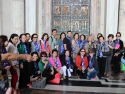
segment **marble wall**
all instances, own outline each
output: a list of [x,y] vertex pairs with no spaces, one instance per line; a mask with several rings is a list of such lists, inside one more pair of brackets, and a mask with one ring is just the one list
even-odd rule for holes
[[119,26],[118,31],[122,33],[122,39],[124,42],[125,44],[125,0],[120,0],[120,4],[119,13]]
[[1,35],[2,27],[2,1],[0,0],[0,33]]
[[[46,32],[50,35],[51,35],[51,23],[52,19],[51,15],[52,11],[52,0],[11,0],[0,0],[0,34],[5,34],[9,37],[11,33],[15,33],[20,34],[26,32],[33,33],[37,33],[40,39],[43,33]],[[90,22],[90,34],[92,33],[96,34],[100,32],[101,33],[106,37],[109,33],[113,33],[114,34],[118,31],[122,33],[122,38],[125,42],[125,31],[124,33],[125,28],[124,23],[125,25],[125,0],[91,0]],[[118,14],[119,12],[119,16],[118,18]],[[120,9],[119,7],[120,4]],[[119,23],[118,21],[119,18]]]

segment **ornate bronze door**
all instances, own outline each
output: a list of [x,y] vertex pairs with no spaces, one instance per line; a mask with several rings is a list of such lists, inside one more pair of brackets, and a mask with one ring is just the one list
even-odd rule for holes
[[90,0],[53,0],[53,5],[52,10],[53,8],[52,15],[52,28],[57,29],[59,33],[68,31],[69,30],[74,31],[72,32],[77,32],[81,34],[89,35],[90,31],[89,32],[90,28]]

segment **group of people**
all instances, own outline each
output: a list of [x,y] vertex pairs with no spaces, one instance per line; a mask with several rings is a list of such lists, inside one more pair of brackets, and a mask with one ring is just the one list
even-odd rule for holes
[[14,59],[15,61],[4,60],[0,65],[0,71],[1,69],[0,75],[3,75],[1,77],[3,77],[7,79],[7,75],[6,71],[9,70],[12,76],[11,83],[11,87],[15,90],[18,79],[17,68],[17,64],[19,64],[19,89],[32,86],[31,82],[32,82],[38,79],[42,76],[47,78],[47,82],[54,79],[56,74],[59,73],[61,77],[65,80],[72,76],[72,75],[76,75],[78,79],[86,79],[90,80],[94,79],[98,76],[101,80],[102,77],[109,77],[110,75],[111,62],[113,62],[112,76],[118,76],[120,72],[120,63],[121,57],[122,55],[120,51],[123,47],[123,42],[120,38],[122,33],[118,32],[116,34],[116,38],[114,41],[114,37],[113,33],[108,35],[108,40],[105,40],[104,36],[100,33],[98,33],[97,38],[96,40],[94,33],[89,36],[84,35],[84,34],[80,35],[77,33],[75,33],[72,38],[72,32],[67,30],[67,34],[63,32],[60,34],[60,38],[57,40],[56,38],[57,32],[56,28],[52,30],[52,35],[50,36],[46,33],[43,34],[40,40],[38,39],[38,35],[34,33],[31,37],[29,33],[23,34],[22,33],[19,37],[16,33],[11,35],[9,40],[8,41],[8,37],[4,35],[0,35],[0,50],[1,54],[5,54],[9,53],[25,55],[29,54],[33,57],[30,63],[22,58],[18,59]]

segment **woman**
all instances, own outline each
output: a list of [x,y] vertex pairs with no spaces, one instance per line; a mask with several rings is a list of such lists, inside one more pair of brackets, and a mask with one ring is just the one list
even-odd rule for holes
[[104,37],[102,36],[100,36],[99,39],[99,45],[98,43],[97,48],[96,55],[99,67],[99,78],[104,77],[105,67],[107,60],[106,60],[109,55],[110,57],[111,53],[110,48],[108,46],[104,41]]
[[[39,56],[37,52],[32,52],[31,55],[33,59],[31,63],[30,72],[30,82],[36,81],[37,79],[41,77],[41,71],[40,71],[38,66],[39,60]],[[31,86],[30,84],[29,88]]]
[[86,42],[85,46],[86,47],[84,47],[87,55],[87,57],[89,53],[88,52],[90,51],[88,50],[92,48],[96,49],[96,47],[95,43],[92,42],[92,39],[90,35],[88,38],[87,44]]
[[79,39],[80,43],[80,50],[82,47],[83,49],[86,43],[87,43],[86,38],[87,37],[83,34],[81,35],[80,36],[80,41]]
[[58,56],[58,52],[55,48],[53,51],[52,49],[52,55],[49,59],[50,64],[54,67],[55,72],[60,73],[61,76],[63,74],[62,70],[61,66],[62,67],[60,60]]
[[[30,81],[29,71],[27,70],[29,69],[28,66],[29,68],[28,62],[24,60],[20,60],[19,63],[20,74],[19,81],[19,88],[22,89],[20,88],[25,88]],[[18,49],[19,54],[29,54],[28,49],[27,51],[28,48],[26,44],[26,38],[25,34],[21,34],[19,38],[20,40],[20,42],[17,47]]]
[[38,35],[37,34],[33,34],[31,38],[32,42],[31,43],[31,52],[37,52],[40,56],[41,51],[41,47],[39,42],[38,41]]
[[47,83],[49,80],[53,80],[55,78],[55,74],[54,70],[52,66],[47,59],[47,53],[46,52],[42,52],[40,55],[41,59],[39,63],[38,62],[38,66],[41,72],[42,72],[42,76],[47,78]]
[[85,49],[83,48],[81,48],[78,54],[75,59],[75,63],[77,67],[78,78],[86,78],[86,70],[88,66],[88,60],[86,56],[85,57],[86,52],[85,54]]
[[41,39],[40,43],[42,52],[46,52],[47,53],[47,57],[49,57],[51,49],[49,44],[48,39],[49,37],[47,33],[44,33]]
[[63,41],[66,36],[66,35],[63,31],[60,35],[60,38],[57,42],[57,49],[59,53],[59,57],[62,64],[63,59],[62,59],[64,55],[64,49],[65,51]]
[[64,77],[63,77],[65,81],[67,75],[67,77],[71,77],[71,74],[73,71],[74,64],[73,59],[70,55],[70,54],[69,50],[66,50],[65,52],[65,56],[63,58],[62,67],[63,65],[62,70],[63,68]]
[[[2,63],[0,63],[0,80],[5,82],[6,84],[5,88],[6,87],[9,87],[9,83],[7,73],[6,74],[7,70],[9,70],[11,66],[10,67],[10,62],[6,61],[8,60],[3,60],[5,61],[2,61]],[[8,44],[8,40],[7,36],[3,35],[1,35],[0,38],[0,53],[3,54],[7,54],[6,48]]]
[[77,34],[76,32],[73,37],[72,44],[72,56],[75,62],[75,58],[78,53],[80,49],[79,36],[78,32]]
[[[18,39],[18,35],[16,34],[12,34],[10,37],[8,46],[6,48],[8,53],[11,53],[18,54],[18,51],[16,45],[17,47]],[[16,65],[18,64],[17,60],[15,61],[11,61],[11,65],[10,72],[12,76],[11,83],[11,87],[13,87],[15,89],[16,88],[16,84],[18,79],[17,69]]]
[[107,77],[109,77],[110,67],[112,66],[110,66],[113,54],[114,44],[113,40],[114,36],[113,34],[109,34],[108,37],[108,41],[105,42],[108,44],[108,45],[111,51],[111,55],[107,57],[107,60],[105,70],[105,74],[103,74]]
[[[120,54],[116,57],[115,55],[113,58],[113,65],[114,67],[112,76],[118,76],[118,75],[120,72],[120,62],[122,54]],[[122,33],[118,32],[116,34],[116,40],[112,41],[114,42],[114,48],[115,46],[114,53],[114,54],[121,50],[123,47],[123,41],[119,38],[121,38],[121,34]]]
[[90,80],[93,78],[95,78],[98,73],[98,65],[96,57],[93,55],[95,54],[94,49],[90,49],[89,52],[89,57],[90,55],[89,60],[88,71],[87,75],[87,79]]

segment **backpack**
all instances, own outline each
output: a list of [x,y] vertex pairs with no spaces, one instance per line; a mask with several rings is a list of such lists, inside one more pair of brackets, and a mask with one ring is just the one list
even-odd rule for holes
[[51,39],[53,43],[53,39],[52,36],[48,37],[51,38]]

